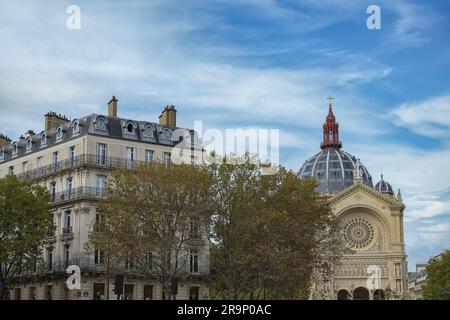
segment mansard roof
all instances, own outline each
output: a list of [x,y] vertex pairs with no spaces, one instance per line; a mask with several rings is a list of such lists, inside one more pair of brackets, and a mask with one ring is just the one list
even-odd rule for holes
[[[74,140],[87,135],[145,143],[162,145],[172,147],[176,146],[180,141],[179,137],[184,134],[182,132],[174,134],[174,130],[181,129],[185,131],[194,132],[192,130],[181,128],[172,128],[168,126],[152,122],[128,119],[96,114],[92,114],[82,118],[76,119],[52,129],[33,135],[23,136],[17,141],[12,141],[9,146],[0,147],[0,163],[4,163],[31,154]],[[202,149],[196,135],[194,149]],[[31,146],[27,146],[29,140],[31,140]]]

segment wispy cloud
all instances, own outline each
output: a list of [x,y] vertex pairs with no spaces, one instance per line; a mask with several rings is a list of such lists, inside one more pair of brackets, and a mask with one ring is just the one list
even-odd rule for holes
[[433,97],[420,102],[412,102],[404,103],[392,110],[389,114],[394,124],[406,127],[415,132],[422,135],[432,137],[446,137],[450,136],[450,95],[442,95],[444,96]]
[[[0,35],[2,39],[0,55],[0,106],[3,115],[0,119],[0,130],[15,139],[27,129],[41,130],[43,126],[42,115],[52,109],[74,118],[93,112],[105,113],[107,99],[113,94],[119,97],[119,112],[121,116],[156,121],[162,106],[171,103],[177,105],[180,126],[192,126],[194,120],[203,120],[206,128],[280,128],[281,163],[296,171],[304,161],[318,151],[321,138],[321,127],[327,109],[325,97],[331,94],[335,96],[335,112],[341,127],[341,135],[345,150],[359,156],[375,177],[382,165],[387,179],[402,190],[407,207],[405,212],[407,244],[412,256],[423,257],[449,244],[441,219],[447,218],[450,199],[447,193],[450,177],[447,168],[450,151],[446,143],[433,150],[417,145],[405,146],[404,141],[411,138],[399,133],[397,126],[409,128],[412,135],[419,134],[430,140],[444,141],[450,134],[450,96],[446,93],[431,93],[421,84],[419,101],[407,101],[397,94],[403,90],[414,91],[407,78],[400,78],[397,66],[402,58],[386,56],[386,46],[396,50],[421,48],[433,41],[436,13],[421,3],[381,1],[383,31],[368,31],[365,26],[367,4],[357,0],[343,2],[338,0],[289,2],[269,0],[226,0],[181,2],[169,0],[120,2],[100,1],[78,1],[82,15],[82,30],[70,31],[65,26],[67,15],[65,10],[72,1],[46,2],[5,0],[0,2]],[[391,112],[387,112],[392,98],[401,101]],[[421,63],[432,63],[434,57],[431,52]],[[427,237],[433,237],[426,248],[422,243]],[[431,87],[435,78],[422,79]],[[415,70],[412,64],[407,70]]]
[[436,13],[430,10],[425,6],[423,4],[419,5],[409,2],[401,1],[397,1],[394,3],[390,2],[386,3],[387,8],[393,9],[396,13],[397,17],[393,28],[388,28],[390,43],[394,45],[407,46],[422,46],[431,41],[431,35],[430,30],[437,24],[439,17]]

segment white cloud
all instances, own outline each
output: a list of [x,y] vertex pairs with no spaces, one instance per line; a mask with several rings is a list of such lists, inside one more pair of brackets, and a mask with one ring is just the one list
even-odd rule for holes
[[[207,117],[209,109],[222,114],[215,122],[235,122],[238,113],[239,120],[250,122],[259,121],[274,121],[280,125],[296,125],[306,127],[319,127],[326,112],[325,96],[343,86],[348,90],[336,99],[338,106],[342,106],[346,118],[347,130],[368,132],[373,135],[378,129],[372,117],[362,116],[368,110],[360,107],[363,102],[350,88],[388,76],[390,68],[366,57],[339,51],[339,62],[332,69],[315,67],[302,67],[287,69],[272,67],[261,68],[223,63],[215,60],[217,55],[233,55],[225,45],[222,50],[214,46],[210,52],[208,43],[204,43],[201,50],[193,46],[183,47],[178,39],[193,30],[207,29],[220,18],[212,16],[203,10],[197,20],[179,11],[173,3],[159,2],[151,6],[151,19],[138,22],[127,16],[115,7],[105,13],[92,5],[81,4],[82,26],[81,31],[71,31],[56,22],[66,18],[64,8],[41,7],[30,2],[25,6],[3,5],[4,12],[8,12],[8,19],[0,25],[0,30],[9,30],[12,24],[25,19],[22,15],[27,15],[36,24],[35,31],[28,22],[25,28],[16,27],[14,33],[2,39],[3,46],[9,49],[0,51],[2,77],[0,79],[0,103],[4,106],[2,111],[10,113],[10,119],[0,119],[0,128],[10,128],[7,133],[12,137],[20,135],[25,130],[16,125],[12,129],[10,123],[23,123],[23,113],[31,116],[27,126],[39,131],[42,121],[35,121],[51,108],[72,117],[79,117],[84,110],[80,105],[103,105],[112,94],[118,96],[121,108],[138,110],[140,114],[156,115],[163,104],[172,103],[192,113]],[[48,23],[38,23],[40,15],[47,19]],[[216,54],[206,58],[202,55],[203,51]],[[131,113],[125,109],[118,109],[122,114]],[[44,40],[35,36],[36,32],[44,36]],[[269,1],[263,5],[279,6]],[[202,59],[196,59],[198,50]],[[152,104],[157,110],[149,109]]]
[[448,222],[443,222],[430,226],[424,227],[420,227],[417,229],[423,233],[449,233],[450,231],[450,223]]
[[450,136],[450,95],[442,95],[444,96],[433,97],[421,102],[409,103],[404,103],[390,111],[390,116],[394,124],[406,127],[415,132],[422,135],[432,137],[446,137]]
[[421,6],[403,1],[396,1],[395,3],[389,2],[385,3],[385,6],[389,9],[393,9],[397,14],[397,19],[393,28],[388,27],[390,43],[395,45],[408,46],[420,46],[428,43],[431,39],[430,34],[430,30],[435,26],[438,21],[438,16],[433,12],[424,6]]

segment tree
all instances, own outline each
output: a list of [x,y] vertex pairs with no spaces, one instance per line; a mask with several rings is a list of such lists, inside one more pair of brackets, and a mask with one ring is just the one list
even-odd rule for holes
[[450,250],[446,249],[439,255],[430,259],[426,267],[427,275],[426,283],[423,288],[423,295],[425,299],[434,300],[450,300]]
[[125,262],[135,274],[145,277],[157,277],[163,286],[164,296],[168,299],[171,295],[170,286],[172,279],[185,276],[189,260],[189,256],[186,245],[191,236],[191,232],[194,226],[204,226],[209,219],[210,209],[210,180],[206,172],[199,167],[185,164],[167,166],[157,161],[151,164],[138,166],[135,170],[120,169],[113,172],[108,184],[106,197],[100,202],[99,207],[101,218],[97,227],[99,231],[90,240],[88,244],[88,250],[99,250],[105,253],[109,265],[118,272]]
[[4,299],[8,288],[13,285],[19,273],[28,269],[33,264],[37,263],[42,257],[42,251],[45,238],[54,231],[53,218],[49,210],[48,204],[50,199],[48,192],[45,188],[28,182],[19,181],[14,175],[9,175],[5,178],[0,180],[0,299]]
[[247,161],[241,164],[229,163],[209,166],[210,175],[214,178],[213,185],[216,210],[212,218],[211,231],[211,266],[215,275],[213,286],[214,293],[218,298],[233,299],[251,298],[256,299],[296,299],[308,297],[313,271],[329,274],[332,264],[340,256],[342,247],[339,234],[339,227],[326,198],[315,191],[316,183],[312,180],[300,180],[296,174],[281,167],[274,175],[262,175],[262,166]]

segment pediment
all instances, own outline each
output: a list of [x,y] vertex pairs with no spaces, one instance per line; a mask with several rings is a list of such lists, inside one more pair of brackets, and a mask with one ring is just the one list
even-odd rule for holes
[[372,188],[360,182],[357,182],[352,185],[338,193],[330,197],[329,201],[333,205],[344,200],[350,197],[355,197],[359,201],[363,202],[369,198],[374,200],[379,201],[392,208],[402,209],[406,208],[403,202],[384,194],[379,192]]

